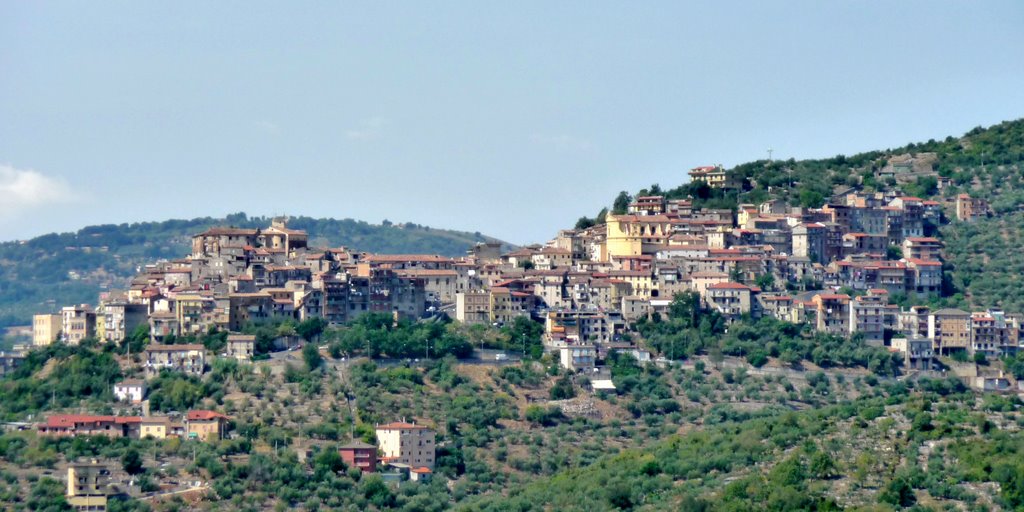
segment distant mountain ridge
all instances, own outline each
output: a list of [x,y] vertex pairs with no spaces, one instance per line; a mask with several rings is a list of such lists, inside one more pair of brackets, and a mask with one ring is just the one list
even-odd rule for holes
[[[29,240],[0,243],[0,327],[30,324],[32,314],[50,311],[62,305],[86,302],[94,303],[100,291],[124,287],[140,266],[162,259],[183,258],[190,253],[192,235],[214,226],[233,226],[245,228],[265,228],[272,222],[270,217],[250,217],[243,213],[235,213],[222,218],[204,217],[185,220],[177,219],[164,221],[87,226],[76,232],[47,234]],[[395,224],[386,221],[379,225],[351,219],[330,219],[299,216],[289,218],[288,227],[307,231],[311,246],[347,247],[353,250],[378,253],[419,253],[459,256],[478,242],[501,241],[482,234],[432,228],[411,223]]]

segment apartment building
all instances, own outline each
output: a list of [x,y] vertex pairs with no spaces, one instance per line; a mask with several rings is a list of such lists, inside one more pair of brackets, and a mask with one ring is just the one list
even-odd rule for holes
[[63,319],[62,315],[52,314],[33,315],[33,345],[37,347],[49,345],[58,339],[61,335],[61,331],[63,323]]
[[83,339],[96,337],[96,315],[93,309],[89,305],[83,304],[81,305],[64,307],[61,312],[62,320],[61,328],[62,340],[71,345],[76,345]]
[[986,200],[981,198],[974,198],[965,193],[957,195],[955,206],[957,219],[961,221],[973,221],[987,216],[989,212],[989,206]]
[[87,463],[71,463],[67,469],[67,483],[66,500],[72,509],[78,511],[100,511],[107,510],[108,496],[111,492],[109,488],[111,481],[111,472],[108,466],[94,460]]
[[971,314],[965,311],[957,309],[940,309],[929,314],[928,321],[928,338],[932,340],[934,352],[938,355],[947,355],[953,351],[968,350],[971,344]]
[[157,375],[163,370],[201,376],[206,370],[205,347],[200,344],[168,345],[154,344],[147,347],[143,356],[143,364],[148,378]]
[[850,328],[850,297],[845,294],[819,294],[811,298],[816,310],[816,330],[845,336],[849,334]]
[[379,448],[385,462],[394,462],[408,465],[413,468],[425,467],[433,471],[435,463],[435,433],[432,429],[412,423],[400,422],[395,422],[376,426],[375,430]]

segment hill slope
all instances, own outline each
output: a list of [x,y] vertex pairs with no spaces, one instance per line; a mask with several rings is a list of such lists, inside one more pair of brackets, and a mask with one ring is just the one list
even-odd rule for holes
[[[0,243],[0,326],[29,324],[32,314],[68,304],[95,301],[97,293],[103,289],[123,287],[140,266],[161,259],[182,258],[190,252],[190,236],[212,226],[229,225],[251,228],[269,226],[270,218],[252,217],[240,213],[221,218],[201,218],[115,225],[88,226],[74,233],[49,234],[26,241]],[[356,250],[383,253],[425,253],[452,256],[461,255],[475,243],[493,239],[480,234],[430,228],[409,223],[377,225],[350,219],[316,219],[308,217],[296,217],[289,220],[289,227],[308,231],[311,246],[345,246]]]

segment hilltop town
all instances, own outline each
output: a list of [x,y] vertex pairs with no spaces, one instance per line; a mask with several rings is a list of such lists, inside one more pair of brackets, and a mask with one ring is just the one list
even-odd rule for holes
[[[17,470],[4,468],[11,498],[32,509],[44,498],[82,510],[205,507],[229,498],[238,507],[391,509],[422,502],[490,509],[513,483],[518,498],[540,492],[539,502],[558,503],[558,498],[536,490],[536,474],[589,465],[601,450],[633,457],[632,448],[666,451],[662,437],[733,422],[784,421],[785,412],[821,409],[839,418],[822,431],[856,445],[844,422],[936,440],[934,425],[911,407],[922,394],[946,402],[947,410],[973,411],[979,400],[1012,408],[1024,364],[1018,364],[1022,313],[993,307],[970,311],[946,306],[950,290],[944,228],[968,225],[1003,214],[934,170],[938,157],[925,152],[891,156],[869,176],[884,186],[837,187],[818,207],[779,193],[753,204],[737,201],[752,189],[751,176],[716,165],[691,169],[688,198],[656,189],[619,199],[596,219],[584,219],[544,243],[504,251],[501,242],[477,242],[461,258],[431,254],[375,254],[348,247],[316,247],[283,216],[260,228],[212,227],[191,236],[191,253],[145,265],[124,290],[102,292],[94,304],[74,304],[33,318],[30,342],[0,356],[8,400],[1,410],[7,433],[0,447]],[[907,463],[892,447],[870,464],[836,445],[804,440],[807,464],[826,454],[829,466],[814,473],[823,482],[837,479],[837,466],[898,469]],[[874,481],[866,474],[834,490],[791,485],[824,504],[868,504],[895,479]],[[289,471],[306,471],[319,486],[340,486],[339,494],[282,488],[291,477],[271,475],[270,460]],[[690,499],[720,499],[720,479],[744,466],[738,459],[720,465]],[[56,492],[54,480],[22,477],[17,472],[37,466],[60,470],[64,492]],[[1016,432],[1013,416],[982,420],[978,434],[994,425]],[[560,446],[562,460],[539,463],[538,446]],[[606,499],[617,507],[640,497],[616,487]],[[937,192],[928,199],[907,194],[923,181],[933,180]],[[972,489],[972,499],[995,503],[1006,493]],[[929,497],[959,502],[961,493],[928,487]],[[669,472],[663,461],[636,467],[636,475]],[[706,199],[732,196],[735,207],[718,207]],[[253,470],[272,491],[251,485]],[[970,436],[960,420],[948,431]],[[562,445],[570,427],[580,441]],[[849,415],[839,407],[847,402],[858,404]]]

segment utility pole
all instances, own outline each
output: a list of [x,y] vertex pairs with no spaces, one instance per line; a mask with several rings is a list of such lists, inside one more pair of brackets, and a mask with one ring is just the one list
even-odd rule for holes
[[768,162],[771,163],[772,161],[772,156],[773,150],[772,148],[768,148],[767,150],[768,156]]

